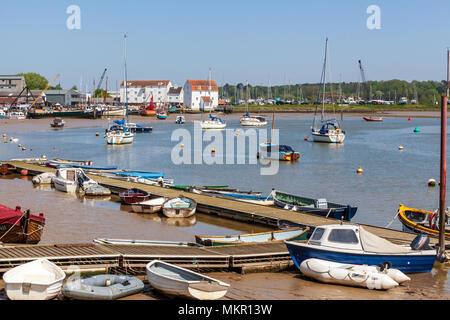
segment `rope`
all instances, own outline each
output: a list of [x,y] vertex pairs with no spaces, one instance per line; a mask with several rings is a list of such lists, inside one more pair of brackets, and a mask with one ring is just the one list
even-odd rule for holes
[[325,218],[329,218],[328,217],[330,214],[332,210],[332,208],[330,208]]
[[[15,224],[13,224],[11,228],[5,233],[0,237],[0,240],[7,234],[15,227]],[[17,221],[19,221],[25,214],[25,212],[23,212],[21,216]]]
[[390,226],[398,216],[400,212],[398,209],[397,213],[391,221],[392,222],[387,223],[389,224],[385,226],[385,228],[389,228]]

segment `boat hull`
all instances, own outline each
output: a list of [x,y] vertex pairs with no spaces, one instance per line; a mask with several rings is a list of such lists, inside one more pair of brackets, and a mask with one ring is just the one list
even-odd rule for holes
[[379,264],[383,264],[386,262],[390,262],[393,268],[397,269],[405,273],[414,273],[429,272],[432,270],[436,256],[435,250],[426,250],[430,252],[426,254],[386,254],[356,253],[335,250],[335,251],[328,250],[303,243],[285,242],[285,243],[293,261],[299,270],[303,261],[307,259],[313,258],[341,263],[356,264],[366,264],[370,266],[374,266]]
[[[405,231],[406,231],[418,234],[423,234],[434,237],[439,237],[439,232],[437,222],[435,228],[431,228],[429,225],[427,226],[421,223],[418,223],[413,221],[406,216],[408,211],[418,214],[424,215],[428,223],[432,220],[432,218],[435,213],[428,211],[411,208],[406,207],[400,204],[398,215],[400,221]],[[448,230],[448,226],[446,226],[446,231],[444,234],[445,239],[450,240],[450,233]]]
[[331,143],[341,143],[343,142],[345,138],[345,134],[344,133],[332,134],[321,134],[317,132],[313,132],[312,134],[313,140],[314,142]]
[[56,190],[68,193],[73,193],[77,191],[78,185],[76,181],[69,181],[65,179],[57,177],[55,177],[51,179]]

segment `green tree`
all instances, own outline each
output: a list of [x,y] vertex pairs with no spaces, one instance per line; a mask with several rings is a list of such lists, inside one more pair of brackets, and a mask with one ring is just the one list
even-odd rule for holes
[[26,84],[30,90],[42,90],[47,86],[48,82],[46,78],[39,74],[31,72],[32,73],[20,73],[16,75],[23,75],[25,79]]

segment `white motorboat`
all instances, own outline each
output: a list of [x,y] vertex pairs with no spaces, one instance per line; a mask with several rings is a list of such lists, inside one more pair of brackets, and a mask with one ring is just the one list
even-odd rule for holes
[[219,280],[194,272],[190,270],[157,260],[155,260],[146,265],[146,271],[148,279],[151,286],[169,296],[179,297],[191,299],[206,300],[214,300],[222,298],[227,292],[230,286],[230,285]]
[[47,300],[56,297],[60,292],[65,275],[64,271],[59,267],[46,259],[39,259],[16,267],[8,271],[2,276],[5,284],[5,290],[9,299],[14,300]]
[[185,123],[185,119],[183,115],[179,115],[179,117],[178,115],[175,121],[175,123],[179,124],[183,124]]
[[303,261],[300,266],[300,271],[305,275],[321,282],[363,287],[370,289],[387,290],[398,286],[402,282],[410,280],[410,278],[400,271],[396,269],[382,269],[374,266],[339,263],[319,259],[311,258]]
[[20,112],[15,111],[13,112],[11,112],[7,113],[6,118],[11,119],[15,119],[22,120],[26,119],[26,117],[24,113],[19,111]]
[[130,144],[133,142],[134,138],[134,134],[126,128],[124,126],[114,125],[106,132],[105,137],[107,144],[115,145]]
[[201,121],[200,124],[202,129],[223,129],[226,127],[226,123],[221,119],[210,114],[209,117],[209,119]]
[[267,125],[267,121],[265,118],[258,116],[250,116],[247,112],[240,120],[240,122],[242,126],[259,127]]
[[146,201],[135,203],[132,204],[132,211],[136,213],[155,213],[161,210],[163,203],[168,199],[164,197],[157,197],[159,198],[151,199]]
[[93,186],[97,186],[98,184],[97,182],[87,177],[83,170],[79,168],[59,168],[56,173],[56,176],[52,178],[52,181],[56,190],[69,193],[78,192],[83,192],[88,188]]

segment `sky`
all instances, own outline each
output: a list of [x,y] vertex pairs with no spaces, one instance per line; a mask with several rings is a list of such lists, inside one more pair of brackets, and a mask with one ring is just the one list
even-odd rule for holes
[[[50,81],[60,73],[54,84],[60,83],[65,89],[75,85],[84,91],[92,89],[94,79],[97,85],[104,69],[107,68],[108,90],[116,90],[124,76],[124,34],[127,33],[127,80],[171,80],[173,84],[182,86],[187,79],[208,79],[209,67],[213,78],[219,85],[249,82],[253,85],[275,85],[319,82],[323,64],[325,40],[328,36],[328,80],[332,82],[351,82],[360,80],[358,60],[362,60],[366,80],[443,80],[446,76],[446,48],[450,46],[450,0],[340,0],[271,0],[175,0],[165,1],[141,0],[115,1],[95,0],[0,0],[0,27],[2,31],[0,57],[0,74],[35,72],[44,76]],[[380,29],[369,29],[367,23],[374,14],[366,10],[373,4],[380,8]],[[80,28],[69,29],[66,21],[73,22],[73,12],[66,13],[71,4],[80,8]]]

